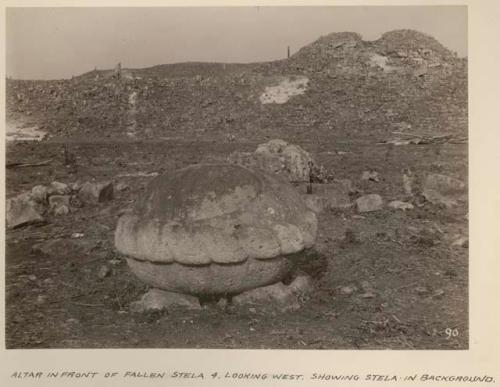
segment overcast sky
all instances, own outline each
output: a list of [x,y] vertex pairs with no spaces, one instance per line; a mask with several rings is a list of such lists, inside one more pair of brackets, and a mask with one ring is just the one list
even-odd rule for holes
[[223,62],[238,62],[242,63],[280,59],[286,57],[286,48],[290,45],[292,53],[323,35],[333,32],[351,31],[360,33],[365,40],[375,40],[383,33],[391,30],[405,28],[414,29],[431,35],[460,56],[467,56],[467,7],[451,6],[379,6],[375,7],[285,7],[161,8],[7,8],[7,76],[20,79],[51,79],[66,78],[86,72],[95,68],[101,69],[112,68],[120,61],[124,67],[142,68],[159,64],[192,61]]

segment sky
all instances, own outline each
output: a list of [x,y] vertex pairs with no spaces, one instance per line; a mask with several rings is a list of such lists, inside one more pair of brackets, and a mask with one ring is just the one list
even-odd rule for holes
[[192,61],[238,63],[244,63],[273,60],[286,58],[288,45],[292,54],[321,36],[334,32],[352,31],[360,33],[364,40],[377,40],[383,33],[396,29],[414,29],[432,36],[460,56],[467,56],[467,10],[465,6],[345,6],[327,7],[257,7],[131,8],[6,8],[6,76],[17,79],[56,79],[67,78],[95,69],[111,69],[120,61],[125,68],[141,68],[160,64]]

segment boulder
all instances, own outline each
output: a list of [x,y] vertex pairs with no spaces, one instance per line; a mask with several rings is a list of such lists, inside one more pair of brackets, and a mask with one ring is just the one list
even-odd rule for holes
[[157,177],[149,185],[132,210],[126,213],[119,219],[115,234],[115,245],[118,251],[126,256],[131,270],[142,280],[152,286],[165,290],[196,295],[234,293],[277,282],[284,278],[293,266],[287,256],[300,253],[313,246],[316,237],[317,221],[315,214],[307,208],[297,190],[286,182],[261,172],[236,165],[214,164],[199,164]]
[[31,224],[40,223],[46,221],[39,211],[39,206],[32,198],[30,194],[21,194],[6,201],[6,220],[8,228],[16,228]]
[[196,297],[183,294],[175,293],[157,289],[152,289],[145,293],[139,301],[132,302],[130,306],[130,311],[137,313],[159,310],[177,308],[184,308],[194,310],[200,310],[201,306],[198,299]]
[[259,145],[254,153],[246,152],[235,152],[230,155],[228,159],[230,163],[238,164],[249,167],[257,168],[269,173],[282,175],[290,181],[309,181],[314,161],[308,152],[296,145],[289,144],[282,140],[276,139]]
[[369,194],[359,198],[355,201],[358,212],[370,212],[380,210],[383,208],[383,201],[380,195],[376,194]]
[[250,290],[241,294],[237,295],[232,298],[232,303],[236,306],[251,307],[255,306],[261,309],[267,309],[283,311],[295,310],[299,308],[304,300],[313,292],[313,286],[309,277],[305,276],[298,276],[291,284],[286,285],[281,282],[272,285]]
[[78,198],[84,203],[90,204],[94,204],[109,201],[113,199],[113,182],[107,182],[97,183],[85,182],[81,187],[78,193]]

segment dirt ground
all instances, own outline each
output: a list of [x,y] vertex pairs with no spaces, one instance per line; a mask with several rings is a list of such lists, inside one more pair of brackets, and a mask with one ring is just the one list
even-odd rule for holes
[[[114,227],[121,212],[140,195],[151,176],[129,176],[135,174],[165,173],[194,163],[221,161],[233,150],[252,151],[261,140],[252,142],[190,141],[185,140],[101,142],[74,141],[66,145],[77,157],[77,168],[64,167],[61,142],[17,142],[7,144],[7,163],[52,160],[48,166],[7,169],[6,184],[8,197],[54,180],[66,183],[111,180],[127,184],[129,188],[115,193],[113,201],[79,209],[66,216],[49,217],[46,224],[9,230],[6,237],[6,335],[8,348],[256,348],[320,349],[468,349],[468,248],[453,246],[453,241],[460,236],[468,237],[467,200],[463,199],[456,207],[449,209],[426,203],[409,211],[388,209],[359,215],[354,209],[328,211],[319,215],[319,233],[315,250],[304,255],[298,268],[313,277],[316,290],[299,311],[280,313],[264,313],[258,310],[237,310],[229,305],[223,308],[214,303],[206,303],[201,311],[180,310],[139,314],[129,312],[129,305],[148,289],[129,272],[124,260],[113,248]],[[378,193],[387,201],[404,198],[402,168],[410,168],[417,176],[417,181],[430,172],[441,173],[467,180],[467,144],[437,144],[401,146],[377,145],[374,140],[346,141],[332,137],[299,143],[337,177],[350,179],[361,193]],[[361,173],[366,170],[379,171],[380,181],[361,181]],[[46,254],[40,253],[36,246],[52,240],[58,240]],[[103,278],[97,274],[103,265],[109,267],[112,274]],[[76,232],[84,234],[83,238],[70,238]]]

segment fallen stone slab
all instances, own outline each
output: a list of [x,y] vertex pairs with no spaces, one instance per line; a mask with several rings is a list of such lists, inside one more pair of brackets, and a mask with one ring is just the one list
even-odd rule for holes
[[358,198],[355,202],[358,212],[369,212],[381,210],[383,207],[383,200],[380,195],[376,194],[368,194]]
[[92,204],[100,203],[112,200],[114,195],[113,194],[113,182],[107,182],[97,183],[85,182],[81,187],[78,193],[78,197],[83,203]]
[[136,313],[159,310],[177,308],[184,308],[192,310],[200,310],[201,306],[197,297],[184,294],[176,293],[153,288],[143,295],[141,299],[130,304],[130,311]]
[[21,194],[6,201],[6,220],[8,228],[15,228],[37,223],[41,223],[45,221],[44,217],[39,213],[39,205],[33,200],[29,194]]

